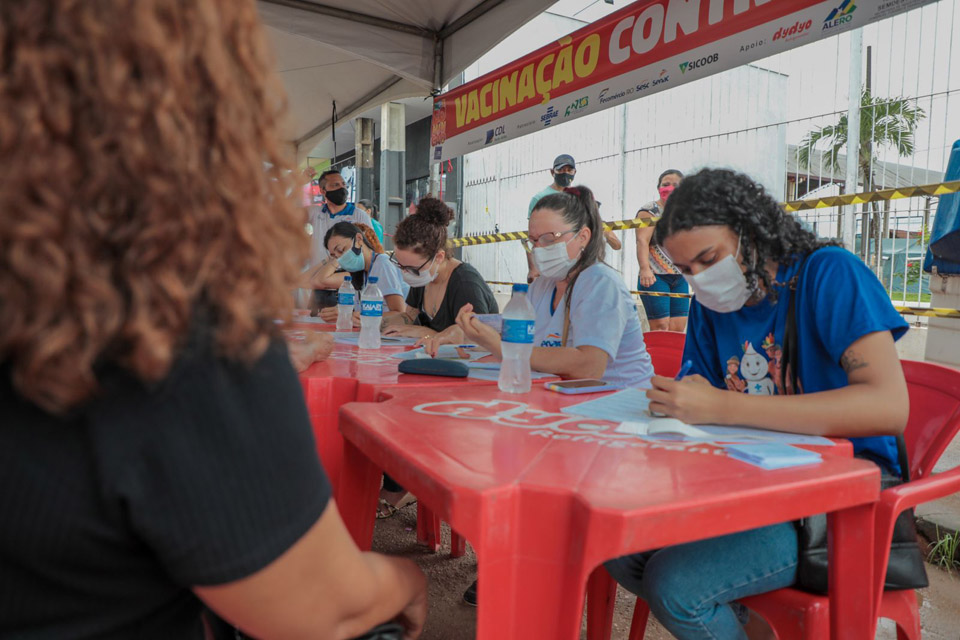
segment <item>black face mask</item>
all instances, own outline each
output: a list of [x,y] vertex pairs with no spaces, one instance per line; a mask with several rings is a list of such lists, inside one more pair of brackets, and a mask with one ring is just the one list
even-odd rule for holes
[[574,178],[574,174],[564,173],[556,173],[554,176],[554,180],[557,185],[563,188],[565,188],[571,185]]
[[324,196],[327,201],[336,206],[340,206],[346,203],[347,197],[347,192],[346,187],[334,190],[326,191]]

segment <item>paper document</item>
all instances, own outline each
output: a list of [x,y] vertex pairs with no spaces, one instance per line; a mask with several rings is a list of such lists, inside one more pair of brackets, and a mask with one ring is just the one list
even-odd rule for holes
[[649,401],[644,390],[630,388],[574,405],[563,407],[561,412],[597,419],[608,420],[614,422],[648,422],[651,418],[648,412]]
[[673,418],[655,418],[645,422],[623,422],[614,431],[618,433],[641,436],[662,436],[666,438],[675,437],[685,439],[709,439],[713,437],[707,431]]
[[820,463],[822,459],[818,453],[784,444],[769,443],[751,444],[729,445],[724,447],[730,457],[769,470]]
[[[487,368],[475,368],[471,367],[469,372],[468,377],[475,379],[496,381],[499,377],[499,366],[495,369]],[[555,375],[531,371],[531,379],[535,380],[547,378],[552,378],[556,377]],[[473,364],[475,363],[468,363],[468,367]]]
[[[417,342],[416,338],[393,336],[381,336],[381,346],[411,346]],[[358,345],[359,336],[359,332],[334,332],[335,342],[341,344]]]
[[[441,345],[438,350],[437,358],[442,359],[449,359],[461,361],[472,361],[490,355],[490,352],[478,349],[476,345]],[[404,360],[430,357],[422,347],[414,350],[393,354],[391,354],[393,358]]]
[[627,389],[588,401],[562,408],[561,412],[621,423],[615,432],[655,439],[680,439],[691,441],[738,443],[762,442],[820,446],[831,446],[835,443],[823,437],[738,426],[734,427],[711,425],[688,425],[677,419],[656,417],[649,414],[649,402],[643,389]]

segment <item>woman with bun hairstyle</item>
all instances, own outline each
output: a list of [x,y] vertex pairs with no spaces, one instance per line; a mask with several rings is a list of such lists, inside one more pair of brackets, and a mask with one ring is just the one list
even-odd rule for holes
[[453,217],[453,210],[440,200],[429,196],[421,199],[414,214],[401,221],[394,236],[395,251],[392,260],[401,271],[404,281],[411,286],[406,302],[407,311],[385,320],[385,334],[424,338],[427,347],[435,335],[442,332],[453,342],[460,341],[462,337],[456,325],[457,312],[468,303],[479,313],[498,313],[498,305],[492,292],[475,268],[449,255],[447,248],[447,228]]
[[[362,223],[339,222],[328,230],[324,239],[324,245],[331,256],[321,264],[313,278],[318,281],[326,280],[339,268],[349,273],[353,287],[359,292],[363,289],[368,277],[378,277],[377,285],[383,295],[385,304],[384,317],[404,312],[406,308],[405,299],[410,287],[403,281],[399,269],[393,264],[385,253],[373,229]],[[320,317],[327,322],[337,322],[338,307],[332,306],[321,310]],[[354,324],[359,324],[358,316]]]
[[[528,298],[536,313],[534,345],[530,363],[534,370],[558,375],[568,379],[596,378],[631,387],[649,387],[653,370],[650,356],[646,351],[635,303],[617,271],[602,262],[605,249],[603,227],[592,192],[586,186],[576,186],[540,199],[529,220],[528,236],[533,248],[533,261],[541,275],[529,287]],[[457,322],[468,340],[476,342],[500,358],[500,337],[495,330],[475,318],[475,309],[466,304],[459,312]]]

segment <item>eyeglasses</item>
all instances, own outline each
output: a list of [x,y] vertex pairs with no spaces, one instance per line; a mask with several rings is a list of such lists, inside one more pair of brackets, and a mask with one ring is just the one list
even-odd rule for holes
[[426,265],[434,260],[436,256],[426,259],[419,267],[413,267],[400,264],[396,259],[395,256],[390,256],[390,261],[402,271],[409,273],[415,276],[419,276],[421,271]]
[[532,245],[542,247],[546,247],[555,243],[564,235],[570,233],[575,233],[580,230],[570,230],[555,232],[548,232],[536,237],[528,234],[528,238]]

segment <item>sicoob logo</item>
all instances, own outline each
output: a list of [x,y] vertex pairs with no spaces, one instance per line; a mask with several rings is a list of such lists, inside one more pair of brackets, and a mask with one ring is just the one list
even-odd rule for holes
[[687,70],[692,70],[703,67],[718,61],[719,57],[719,53],[715,53],[696,60],[683,62],[679,66],[682,74],[685,74]]

